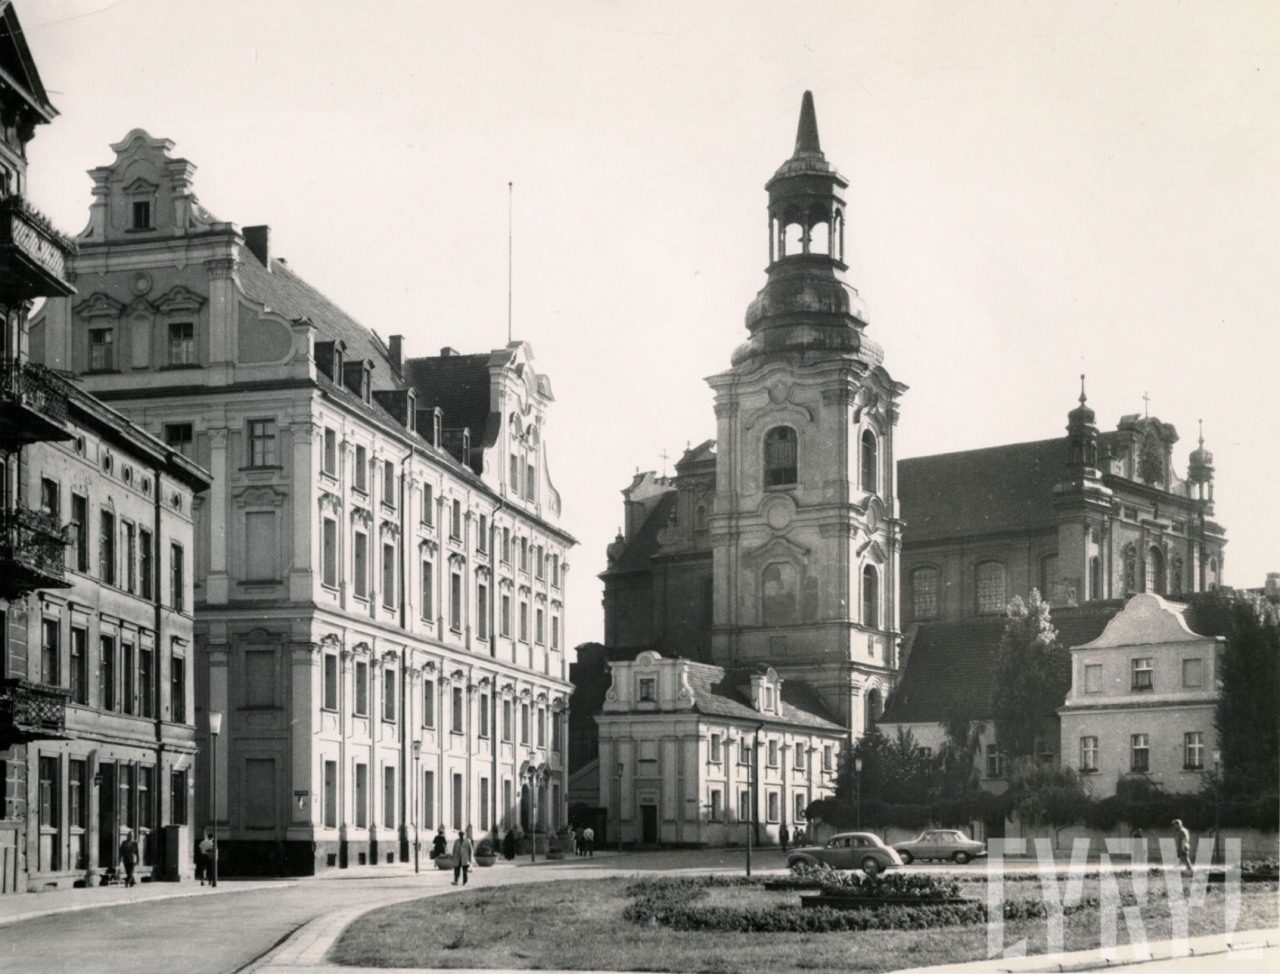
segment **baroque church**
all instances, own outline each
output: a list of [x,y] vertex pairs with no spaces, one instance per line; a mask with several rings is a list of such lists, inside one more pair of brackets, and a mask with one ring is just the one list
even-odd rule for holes
[[[794,151],[767,183],[769,232],[767,282],[746,310],[747,341],[733,352],[729,369],[708,380],[715,394],[717,438],[686,450],[671,476],[639,473],[624,491],[624,526],[608,549],[604,583],[604,643],[579,646],[570,719],[571,815],[593,807],[611,842],[717,844],[775,841],[784,827],[804,828],[806,804],[833,791],[839,751],[876,725],[911,727],[924,742],[938,735],[946,707],[957,692],[972,698],[976,720],[986,705],[984,688],[1009,599],[1039,590],[1050,600],[1066,646],[1095,640],[1129,595],[1145,591],[1175,598],[1220,584],[1225,533],[1213,520],[1213,462],[1201,439],[1184,480],[1173,469],[1174,427],[1152,416],[1124,416],[1115,432],[1100,432],[1084,393],[1068,416],[1067,435],[1036,442],[897,461],[893,441],[905,385],[892,378],[844,259],[846,183],[821,150],[812,95],[804,93]],[[983,768],[998,787],[1003,768],[992,742],[984,741]],[[1057,741],[1045,741],[1046,759],[1057,754]]]

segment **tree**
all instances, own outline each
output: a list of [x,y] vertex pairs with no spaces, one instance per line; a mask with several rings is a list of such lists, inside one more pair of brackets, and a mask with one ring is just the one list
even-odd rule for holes
[[1070,653],[1058,644],[1056,630],[1052,624],[1048,605],[1034,588],[1026,604],[1017,596],[1008,605],[1005,627],[997,657],[991,708],[998,746],[1009,759],[1034,756],[1038,740],[1056,740],[1058,732],[1057,710],[1063,703],[1072,683]]
[[1280,606],[1255,596],[1221,596],[1224,606],[1213,607],[1228,610],[1227,644],[1221,658],[1219,673],[1221,686],[1215,718],[1218,740],[1222,753],[1223,785],[1228,794],[1275,793],[1280,775]]
[[981,746],[981,737],[985,729],[985,723],[974,719],[968,699],[957,693],[950,701],[944,716],[943,725],[946,738],[939,751],[939,776],[938,787],[942,799],[953,799],[979,788],[979,775],[975,762]]

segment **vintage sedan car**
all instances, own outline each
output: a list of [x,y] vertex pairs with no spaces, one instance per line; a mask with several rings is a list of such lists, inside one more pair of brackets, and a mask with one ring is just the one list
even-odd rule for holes
[[926,831],[916,838],[911,840],[895,843],[893,847],[906,865],[915,860],[951,860],[959,864],[964,864],[975,858],[984,857],[988,854],[984,843],[970,839],[961,831],[936,829]]
[[904,864],[896,852],[871,833],[854,832],[834,835],[824,846],[806,846],[795,849],[787,857],[787,867],[800,863],[816,864],[821,863],[835,869],[861,869],[867,876],[874,876],[886,869],[900,868]]

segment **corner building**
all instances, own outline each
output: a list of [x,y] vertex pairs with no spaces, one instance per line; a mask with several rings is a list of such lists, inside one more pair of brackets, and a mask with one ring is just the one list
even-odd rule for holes
[[217,750],[218,793],[211,803],[208,764],[198,769],[195,824],[216,823],[224,871],[307,874],[331,866],[407,860],[417,831],[471,827],[474,832],[564,823],[567,674],[564,652],[564,586],[572,537],[560,527],[561,504],[546,463],[551,386],[525,342],[482,354],[405,358],[400,336],[385,341],[355,321],[271,253],[269,228],[220,222],[200,205],[192,189],[193,164],[171,156],[172,143],[136,129],[114,146],[115,162],[93,171],[93,203],[71,267],[80,295],[51,300],[32,326],[32,356],[78,381],[214,476],[213,487],[195,508],[196,718],[203,756],[208,754],[208,711],[226,714]]

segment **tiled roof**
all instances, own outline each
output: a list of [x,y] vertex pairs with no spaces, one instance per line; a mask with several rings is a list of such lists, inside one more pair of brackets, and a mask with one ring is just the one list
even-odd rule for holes
[[[992,674],[1005,623],[1005,616],[998,615],[953,622],[921,623],[915,635],[905,671],[887,703],[881,721],[888,723],[937,723],[944,720],[952,700],[958,696],[969,704],[973,720],[989,720]],[[1122,607],[1119,600],[1051,610],[1051,620],[1058,632],[1059,643],[1067,648],[1091,641],[1100,635],[1108,622]]]
[[346,344],[346,361],[372,360],[375,366],[372,373],[372,388],[378,390],[404,389],[390,365],[387,349],[371,330],[360,324],[319,291],[300,277],[285,263],[272,258],[270,272],[246,246],[242,252],[239,276],[243,291],[251,299],[290,319],[309,318],[316,327],[318,340],[340,340]]
[[[437,356],[409,359],[404,362],[405,379],[417,391],[419,409],[441,408],[443,415],[443,427],[447,429],[470,428],[473,445],[490,444],[486,434],[490,418],[490,391],[489,354],[479,354]],[[494,423],[493,434],[498,429]]]
[[733,685],[733,679],[723,668],[708,664],[688,662],[688,681],[695,699],[694,707],[699,713],[735,719],[809,727],[825,731],[842,732],[846,729],[832,718],[810,686],[791,681],[784,681],[782,687],[782,712],[780,716],[761,713],[752,707],[745,687]]
[[657,537],[659,530],[667,524],[677,499],[677,492],[673,489],[659,499],[643,524],[632,539],[628,541],[620,559],[608,569],[609,573],[640,571],[647,571],[652,569],[651,559],[658,551],[660,547]]

